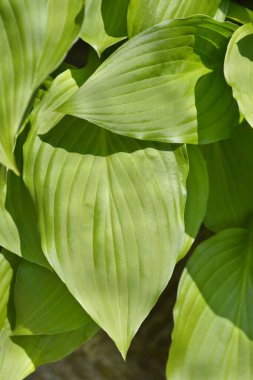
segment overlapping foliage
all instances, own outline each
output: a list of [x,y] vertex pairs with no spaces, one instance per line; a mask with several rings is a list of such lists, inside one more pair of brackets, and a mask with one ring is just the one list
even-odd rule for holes
[[[252,360],[252,308],[253,270],[252,266],[253,114],[253,86],[252,9],[228,0],[199,1],[149,0],[38,0],[0,0],[0,212],[0,380],[22,380],[39,365],[62,358],[90,338],[101,328],[112,338],[124,358],[136,332],[157,301],[170,279],[177,262],[187,254],[197,235],[202,223],[215,235],[197,247],[187,264],[181,279],[174,315],[175,324],[167,368],[167,379],[251,379],[253,375]],[[69,50],[79,37],[90,45],[87,65],[81,69],[62,63]]]

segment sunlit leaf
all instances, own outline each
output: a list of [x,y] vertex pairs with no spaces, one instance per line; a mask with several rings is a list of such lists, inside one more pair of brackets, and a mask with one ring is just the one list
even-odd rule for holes
[[180,2],[173,0],[131,0],[130,2],[128,16],[128,32],[131,37],[154,25],[166,20],[178,18],[185,18],[185,17],[197,14],[205,14],[212,17],[215,16],[217,10],[221,2],[221,0],[181,0]]
[[139,139],[168,142],[208,143],[229,137],[232,129],[238,122],[239,118],[238,107],[232,96],[230,87],[226,84],[223,74],[223,63],[228,40],[236,27],[228,23],[221,23],[203,16],[181,20],[175,20],[163,23],[151,28],[131,39],[106,60],[75,94],[60,107],[60,111],[82,118],[116,133]]
[[56,274],[38,265],[23,261],[18,270],[15,285],[15,294],[14,292],[16,315],[16,320],[15,335],[43,334],[47,334],[67,332],[92,323],[92,321],[82,308],[69,292],[66,287],[61,281]]
[[233,94],[239,105],[240,110],[245,118],[253,128],[253,109],[252,105],[253,101],[253,53],[252,49],[253,41],[253,25],[251,22],[240,27],[233,35],[229,43],[226,56],[224,69],[225,71],[225,76],[228,83],[232,88]]
[[203,153],[206,160],[208,170],[210,191],[205,219],[205,223],[208,228],[214,231],[220,231],[226,228],[235,227],[242,227],[247,225],[248,219],[253,212],[253,204],[252,200],[253,188],[253,156],[252,152],[253,142],[253,131],[246,122],[235,129],[230,139],[201,147]]
[[122,40],[126,38],[127,34],[126,26],[127,10],[129,0],[117,0],[116,2],[111,0],[86,0],[84,21],[81,33],[81,38],[95,49],[99,56],[103,53],[104,50]]
[[83,0],[52,0],[48,1],[42,0],[33,1],[29,0],[17,0],[7,1],[0,1],[0,48],[1,54],[0,77],[0,96],[1,100],[0,117],[0,162],[17,172],[16,166],[13,154],[16,133],[21,124],[26,108],[34,91],[50,72],[54,70],[63,58],[70,46],[78,36],[81,27],[83,14]]
[[66,117],[46,135],[35,137],[32,133],[25,146],[25,156],[24,177],[38,210],[39,225],[44,253],[52,266],[74,296],[95,321],[113,338],[121,352],[125,355],[131,341],[138,328],[153,306],[169,280],[175,265],[184,234],[185,183],[188,172],[185,147],[144,142],[119,136],[80,119]]
[[172,337],[172,341],[167,370],[167,380],[226,379],[240,380],[245,379],[251,379],[252,375],[253,339],[253,327],[252,323],[253,315],[252,299],[253,295],[253,230],[252,223],[250,229],[231,229],[221,232],[198,246],[192,257],[188,263],[181,279],[174,314],[175,325]]

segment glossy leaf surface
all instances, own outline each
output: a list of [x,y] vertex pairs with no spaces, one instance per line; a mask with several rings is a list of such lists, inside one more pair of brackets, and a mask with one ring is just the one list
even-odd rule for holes
[[192,257],[188,263],[180,282],[178,296],[174,312],[175,323],[167,370],[167,379],[172,380],[188,379],[192,380],[205,378],[209,380],[216,379],[233,380],[250,379],[252,374],[253,342],[253,330],[251,321],[253,317],[252,299],[253,293],[253,230],[251,225],[250,229],[231,229],[221,232],[198,246]]
[[228,41],[235,28],[232,24],[218,22],[203,16],[181,20],[174,20],[157,25],[136,36],[126,43],[107,59],[73,96],[60,107],[60,111],[85,119],[111,131],[120,134],[140,139],[167,142],[207,143],[229,137],[232,129],[238,123],[239,115],[237,105],[232,96],[231,90],[225,81],[223,74],[223,62]]

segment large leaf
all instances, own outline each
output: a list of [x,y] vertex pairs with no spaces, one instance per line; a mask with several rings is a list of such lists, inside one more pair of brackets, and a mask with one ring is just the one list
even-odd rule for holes
[[231,90],[225,81],[223,74],[223,63],[226,47],[229,39],[235,28],[231,23],[221,23],[203,16],[182,20],[175,20],[163,23],[153,27],[133,38],[111,55],[70,99],[60,107],[61,111],[80,117],[116,133],[140,139],[167,142],[207,143],[229,137],[231,131],[238,122],[239,117],[237,105],[232,96]]
[[[37,222],[36,211],[30,195],[25,185],[21,176],[18,176],[11,171],[7,171],[2,165],[0,171],[0,245],[6,249],[14,253],[19,256],[43,266],[50,267],[42,251],[41,246],[40,238],[37,226]],[[23,133],[18,139],[15,154],[17,163],[20,168],[22,167],[22,146],[27,134]]]
[[[59,334],[47,335],[13,336],[11,331],[15,317],[13,305],[13,289],[15,281],[17,268],[19,263],[16,256],[4,250],[0,255],[0,380],[21,380],[29,374],[34,371],[36,367],[42,364],[60,359],[67,355],[96,333],[98,327],[91,321],[82,327],[69,332]],[[34,287],[34,283],[30,283],[30,288]],[[25,303],[26,296],[23,300]]]
[[83,13],[83,0],[52,0],[48,1],[42,0],[33,1],[29,0],[1,0],[0,5],[0,49],[2,53],[0,71],[0,96],[1,100],[0,119],[0,162],[13,170],[17,171],[13,154],[16,133],[22,121],[26,108],[33,93],[46,76],[56,68],[73,42],[77,38],[81,28]]
[[198,147],[188,145],[187,149],[189,161],[189,173],[187,179],[187,196],[184,219],[185,223],[185,235],[183,243],[179,253],[178,260],[182,259],[186,255],[195,239],[199,231],[200,226],[203,221],[205,216],[208,197],[209,191],[209,187],[208,174],[206,164],[204,159]]
[[196,250],[187,265],[180,282],[177,301],[174,312],[175,325],[173,333],[168,365],[167,370],[167,380],[180,380],[184,379],[191,380],[202,379],[239,380],[252,378],[253,338],[253,309],[252,305],[253,291],[253,231],[251,223],[250,230],[242,229],[232,229],[223,231],[201,244]]
[[122,40],[126,38],[127,34],[126,26],[127,10],[129,0],[117,0],[117,2],[110,0],[86,0],[85,7],[85,14],[84,21],[81,33],[81,38],[92,46],[100,56],[104,50]]
[[221,4],[221,0],[181,0],[180,2],[173,0],[131,0],[130,2],[128,14],[128,33],[130,37],[137,34],[150,27],[166,20],[178,18],[185,18],[185,17],[197,14],[205,14],[212,17],[215,16],[217,10]]
[[208,170],[210,190],[205,219],[205,223],[208,228],[214,231],[219,231],[231,227],[241,227],[247,225],[248,219],[253,212],[253,204],[252,200],[253,186],[253,157],[252,153],[253,141],[253,131],[247,123],[243,123],[233,131],[232,137],[228,140],[208,145],[201,147],[203,153],[206,160]]
[[240,111],[253,128],[253,110],[252,106],[253,100],[253,55],[252,51],[253,37],[253,25],[251,22],[240,27],[234,34],[229,43],[226,56],[224,69],[225,71],[225,76],[228,83],[232,88],[233,94],[239,105]]
[[67,332],[92,323],[92,321],[82,308],[69,292],[66,287],[61,281],[56,274],[46,269],[34,264],[23,261],[18,270],[16,279],[14,296],[15,300],[16,320],[15,335],[47,334]]
[[78,301],[97,323],[109,333],[124,356],[136,331],[155,303],[171,276],[184,235],[185,184],[188,171],[185,147],[143,142],[116,135],[80,119],[66,117],[46,135],[35,137],[32,133],[25,146],[24,178],[38,210],[39,225],[44,253],[54,269]]

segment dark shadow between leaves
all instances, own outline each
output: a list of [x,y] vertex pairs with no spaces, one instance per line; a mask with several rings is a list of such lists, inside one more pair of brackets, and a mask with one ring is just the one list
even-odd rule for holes
[[86,121],[72,116],[67,115],[52,129],[46,134],[39,137],[44,142],[45,142],[56,148],[61,148],[69,152],[76,153],[83,155],[91,155],[105,157],[122,152],[127,153],[133,153],[144,149],[151,148],[163,151],[175,151],[179,146],[179,144],[153,143],[155,142],[139,140],[119,135],[97,126]]

